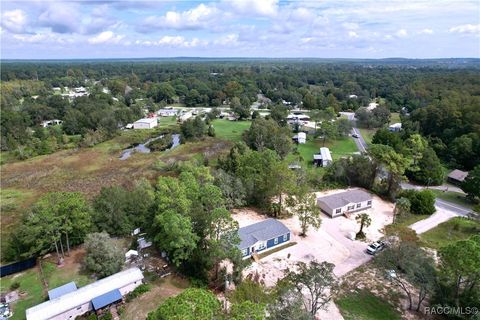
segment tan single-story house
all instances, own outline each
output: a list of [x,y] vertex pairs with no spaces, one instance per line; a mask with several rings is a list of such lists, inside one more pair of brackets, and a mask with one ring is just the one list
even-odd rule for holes
[[367,209],[372,207],[372,198],[371,194],[365,191],[358,189],[354,190],[350,190],[318,198],[317,200],[317,204],[321,209],[325,213],[332,217],[340,216],[344,214]]

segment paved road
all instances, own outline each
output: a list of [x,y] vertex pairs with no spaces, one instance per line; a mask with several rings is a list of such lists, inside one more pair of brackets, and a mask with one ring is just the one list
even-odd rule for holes
[[[354,133],[355,134],[359,137],[357,138],[353,138],[356,144],[357,148],[361,153],[365,153],[368,146],[363,137],[361,134],[359,129],[355,127],[353,127],[351,132],[353,136]],[[347,116],[348,120],[350,120],[354,125],[355,123],[355,113],[351,112],[340,112],[341,115]]]

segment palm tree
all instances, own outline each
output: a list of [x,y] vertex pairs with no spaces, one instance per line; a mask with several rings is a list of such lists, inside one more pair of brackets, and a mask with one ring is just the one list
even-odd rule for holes
[[356,220],[360,225],[360,229],[358,233],[356,235],[356,239],[364,239],[365,237],[365,235],[362,228],[370,226],[371,222],[371,219],[367,213],[363,213],[361,214],[356,216]]

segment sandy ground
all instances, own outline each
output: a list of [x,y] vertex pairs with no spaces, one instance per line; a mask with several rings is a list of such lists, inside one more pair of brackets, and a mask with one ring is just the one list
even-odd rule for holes
[[[261,282],[270,287],[275,285],[278,279],[282,278],[287,270],[293,268],[294,264],[300,261],[308,263],[314,259],[318,261],[327,261],[336,265],[334,271],[336,275],[340,277],[371,259],[365,252],[369,242],[377,240],[383,236],[382,230],[384,226],[392,222],[394,205],[374,195],[372,208],[353,214],[349,217],[339,217],[332,219],[326,215],[322,215],[322,225],[318,230],[310,229],[305,237],[300,237],[300,224],[296,216],[286,219],[280,219],[292,232],[291,240],[297,244],[274,253],[262,259],[259,263],[253,262],[244,272],[244,276],[258,274]],[[240,228],[268,218],[250,209],[234,210],[233,218],[238,221]],[[350,236],[358,231],[359,227],[354,216],[365,211],[370,215],[372,222],[368,228],[364,229],[367,237],[367,242],[351,240]],[[343,319],[332,301],[327,311],[321,311],[319,315],[321,319]],[[346,190],[330,190],[323,192],[316,192],[317,197],[344,191]]]

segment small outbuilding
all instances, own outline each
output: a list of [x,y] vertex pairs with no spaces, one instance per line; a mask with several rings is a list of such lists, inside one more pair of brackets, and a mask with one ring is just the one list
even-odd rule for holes
[[238,246],[242,253],[244,259],[248,258],[254,254],[254,253],[267,251],[279,245],[289,242],[291,237],[291,232],[283,223],[275,219],[271,218],[245,227],[239,228],[238,233],[241,241]]
[[392,132],[397,132],[401,130],[402,128],[402,124],[400,123],[395,123],[390,125],[389,124],[388,130]]
[[297,143],[298,144],[305,144],[306,142],[306,133],[304,132],[299,132],[298,134],[293,136],[293,141]]
[[319,166],[326,167],[330,165],[333,161],[329,148],[323,147],[321,149],[320,147],[320,152],[318,154],[314,154],[313,157],[313,161],[314,165]]
[[156,117],[151,117],[153,118],[145,118],[138,120],[137,121],[133,123],[133,128],[136,129],[150,129],[154,128],[158,126],[158,121]]
[[455,169],[448,174],[447,179],[450,183],[458,185],[462,183],[468,175],[468,172],[463,171],[456,169]]

